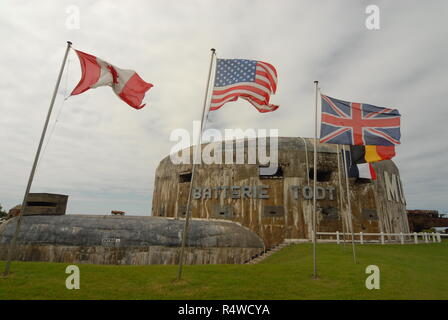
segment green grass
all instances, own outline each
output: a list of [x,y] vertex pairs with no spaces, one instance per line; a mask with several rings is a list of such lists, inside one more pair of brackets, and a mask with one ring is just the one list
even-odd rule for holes
[[[405,245],[357,245],[358,264],[353,263],[350,245],[318,244],[317,249],[319,280],[312,280],[312,247],[308,244],[292,245],[273,255],[258,265],[205,265],[185,266],[183,280],[175,283],[177,266],[112,266],[80,264],[81,276],[81,290],[66,290],[65,285],[65,269],[68,264],[31,262],[13,262],[12,267],[13,272],[8,279],[0,278],[0,299],[448,299],[448,242],[437,244]],[[368,290],[365,286],[365,268],[370,264],[378,265],[381,273],[381,288],[377,290]],[[0,262],[0,270],[4,270],[4,262]]]

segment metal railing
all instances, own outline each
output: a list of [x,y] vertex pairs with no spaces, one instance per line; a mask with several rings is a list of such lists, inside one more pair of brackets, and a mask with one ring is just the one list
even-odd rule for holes
[[[439,243],[442,241],[442,237],[448,237],[448,234],[432,233],[386,233],[382,232],[378,233],[366,233],[360,232],[358,233],[354,233],[354,241],[361,244],[368,243],[379,243],[383,244],[390,243],[399,243],[403,244],[408,243]],[[344,241],[351,242],[351,233],[344,233],[338,231],[334,232],[316,232],[318,242],[335,242],[339,244]],[[318,236],[327,236],[327,238],[321,238]]]

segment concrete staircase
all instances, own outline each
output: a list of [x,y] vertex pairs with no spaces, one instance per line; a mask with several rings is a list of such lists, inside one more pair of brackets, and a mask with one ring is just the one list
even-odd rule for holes
[[285,242],[285,241],[267,250],[255,257],[245,262],[245,264],[256,264],[262,261],[273,254],[290,245],[292,243],[288,242]]

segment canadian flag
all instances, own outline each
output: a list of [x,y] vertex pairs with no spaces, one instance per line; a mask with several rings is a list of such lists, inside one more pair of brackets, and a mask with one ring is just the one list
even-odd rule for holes
[[102,86],[111,86],[114,92],[124,101],[132,107],[136,109],[144,108],[145,104],[142,105],[142,101],[146,93],[153,85],[144,81],[135,71],[121,69],[110,64],[109,63],[94,56],[77,50],[75,50],[80,61],[82,72],[82,76],[79,82],[70,95],[77,95],[86,91],[92,88],[96,88]]

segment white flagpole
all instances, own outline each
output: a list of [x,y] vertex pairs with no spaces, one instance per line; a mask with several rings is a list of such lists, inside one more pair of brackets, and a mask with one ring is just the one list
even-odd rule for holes
[[315,123],[314,146],[314,154],[313,183],[313,279],[317,279],[317,274],[316,251],[316,244],[317,240],[316,227],[316,187],[317,165],[317,131],[318,121],[317,117],[318,109],[317,105],[318,97],[318,81],[314,81],[315,87]]
[[345,152],[345,145],[343,145],[342,149],[345,172],[346,180],[347,198],[348,208],[350,220],[351,236],[352,244],[353,258],[355,265],[356,263],[356,253],[355,249],[354,232],[353,220],[351,206],[351,199],[349,186],[348,169],[348,165]]
[[[182,238],[182,242],[180,250],[179,259],[179,263],[177,276],[177,280],[180,280],[182,276],[184,253],[188,234],[188,230],[190,219],[191,213],[190,215],[191,199],[193,186],[195,174],[196,161],[195,157],[201,153],[201,149],[202,133],[204,125],[204,117],[208,110],[207,106],[209,102],[208,96],[210,87],[210,82],[213,64],[214,59],[216,55],[215,51],[212,47],[211,51],[212,51],[209,70],[206,89],[205,93],[203,109],[201,119],[200,133],[198,138],[198,142],[196,146],[196,149],[193,155],[193,159],[191,179],[189,192],[186,209],[186,215],[183,233]],[[201,163],[203,161],[200,159]]]
[[30,174],[18,219],[16,224],[16,228],[12,239],[9,246],[7,258],[5,268],[3,276],[7,278],[10,272],[10,267],[11,261],[15,255],[16,243],[19,232],[23,214],[25,212],[27,205],[27,201],[30,191],[39,157],[44,139],[56,97],[65,65],[67,58],[69,50],[72,44],[70,41],[67,41],[67,46],[63,60],[50,104],[46,119],[38,147]]

